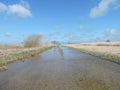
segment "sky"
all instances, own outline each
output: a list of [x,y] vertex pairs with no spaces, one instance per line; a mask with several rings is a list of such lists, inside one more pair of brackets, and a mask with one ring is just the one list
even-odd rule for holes
[[120,41],[120,0],[0,0],[0,43],[20,43],[24,41],[24,39],[30,35],[35,34],[42,34],[43,36],[43,42],[45,42],[58,41],[62,43],[66,43],[70,42],[71,43],[92,42],[107,41],[105,40],[116,41]]

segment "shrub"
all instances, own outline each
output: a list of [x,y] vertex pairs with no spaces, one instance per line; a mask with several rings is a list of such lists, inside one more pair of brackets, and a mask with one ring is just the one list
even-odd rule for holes
[[39,46],[41,42],[42,36],[43,35],[38,34],[34,34],[29,36],[25,39],[24,44],[24,46],[27,48]]

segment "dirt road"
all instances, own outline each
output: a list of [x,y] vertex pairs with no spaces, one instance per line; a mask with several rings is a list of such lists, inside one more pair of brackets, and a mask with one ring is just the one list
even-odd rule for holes
[[120,65],[116,63],[110,62],[110,61],[89,55],[76,50],[65,47],[60,47],[58,48],[54,48],[48,51],[47,51],[40,55],[36,57],[28,59],[23,62],[21,62],[19,61],[12,64],[8,65],[8,70],[4,72],[0,72],[0,90],[120,90]]

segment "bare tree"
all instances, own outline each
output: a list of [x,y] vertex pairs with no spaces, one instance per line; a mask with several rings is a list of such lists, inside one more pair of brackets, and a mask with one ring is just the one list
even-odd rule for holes
[[109,38],[107,41],[106,39],[106,42],[110,42]]
[[24,46],[28,48],[33,47],[39,46],[41,42],[42,39],[42,35],[38,34],[34,34],[29,36],[25,39],[24,44]]

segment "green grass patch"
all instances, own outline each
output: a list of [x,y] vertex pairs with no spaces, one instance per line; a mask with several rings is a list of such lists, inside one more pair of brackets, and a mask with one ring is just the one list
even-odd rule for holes
[[5,61],[1,60],[0,61],[0,66],[4,66],[5,65]]

